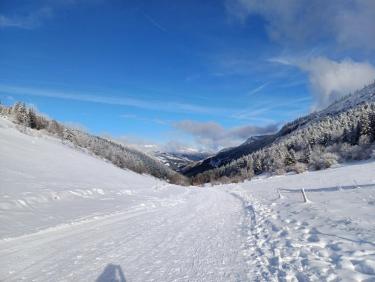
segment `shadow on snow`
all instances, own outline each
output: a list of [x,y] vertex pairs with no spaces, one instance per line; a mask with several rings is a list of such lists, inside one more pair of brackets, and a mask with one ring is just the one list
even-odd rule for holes
[[125,276],[120,265],[110,264],[108,264],[105,268],[104,270],[96,280],[96,282],[126,282]]

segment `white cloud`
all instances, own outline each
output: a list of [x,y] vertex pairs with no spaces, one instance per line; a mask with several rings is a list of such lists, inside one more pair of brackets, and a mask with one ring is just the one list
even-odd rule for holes
[[109,135],[106,138],[114,140],[127,146],[143,152],[146,152],[152,154],[159,151],[160,152],[183,153],[198,153],[207,152],[201,148],[197,148],[196,144],[189,144],[186,142],[175,140],[170,140],[164,143],[157,143],[154,141],[145,139],[137,136],[125,135],[115,138]]
[[310,60],[307,62],[300,65],[302,69],[308,72],[309,78],[313,92],[316,97],[316,101],[315,108],[319,109],[327,106],[339,98],[360,89],[375,80],[375,67],[366,62],[355,62],[349,59],[344,60],[337,62],[322,57],[318,57]]
[[110,135],[104,135],[103,136],[109,138],[107,139],[112,139],[127,146],[143,152],[151,153],[157,151],[161,150],[162,146],[162,145],[158,144],[153,141],[142,138],[136,136],[126,135],[121,136],[116,138]]
[[371,0],[356,0],[351,8],[340,10],[337,14],[335,21],[335,30],[337,33],[337,40],[339,44],[343,44],[350,47],[357,47],[367,49],[371,49],[375,48],[375,1]]
[[375,49],[375,1],[371,0],[332,0],[328,1],[324,0],[256,0],[227,0],[227,9],[230,14],[242,21],[246,20],[248,16],[255,15],[260,15],[265,19],[267,32],[270,38],[286,45],[292,45],[299,46],[316,42],[320,43],[320,40],[334,41],[339,47],[353,47],[363,49]]
[[284,64],[296,66],[308,74],[310,85],[315,98],[315,104],[312,109],[321,109],[327,106],[339,98],[360,89],[366,85],[372,83],[375,79],[375,67],[367,62],[356,62],[350,59],[345,59],[340,61],[336,61],[323,57],[314,57],[316,58],[304,59],[290,59],[284,58],[274,59],[273,61]]
[[170,140],[161,147],[161,151],[167,152],[178,153],[198,153],[207,152],[203,150],[201,149],[203,148],[195,148],[197,147],[193,145],[195,144],[190,144],[176,140]]
[[174,126],[175,128],[185,133],[191,135],[195,139],[196,143],[204,147],[208,151],[216,151],[223,148],[228,147],[239,145],[241,143],[251,136],[265,134],[269,134],[275,132],[277,129],[277,125],[273,124],[263,127],[249,125],[240,127],[236,127],[227,129],[215,122],[200,122],[189,120],[185,120],[175,123]]

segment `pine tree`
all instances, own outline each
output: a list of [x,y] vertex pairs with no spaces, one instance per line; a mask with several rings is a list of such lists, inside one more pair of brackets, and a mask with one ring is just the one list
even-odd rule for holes
[[26,126],[24,127],[29,127],[30,125],[30,120],[27,107],[26,106],[24,103],[17,103],[15,106],[13,111],[16,122],[20,124]]
[[296,162],[295,155],[295,151],[292,149],[288,150],[290,151],[286,151],[285,160],[284,162],[286,166],[294,165]]

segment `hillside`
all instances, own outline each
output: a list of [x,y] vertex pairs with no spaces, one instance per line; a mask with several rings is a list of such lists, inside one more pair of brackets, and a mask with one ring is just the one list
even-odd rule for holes
[[177,281],[224,281],[245,280],[247,271],[241,251],[243,241],[238,229],[242,213],[242,205],[237,199],[224,191],[190,188],[173,185],[152,177],[121,169],[82,150],[61,143],[59,139],[38,131],[33,135],[21,133],[12,122],[0,117],[0,227],[0,281]]
[[255,175],[266,172],[280,174],[290,171],[300,172],[309,169],[324,169],[335,163],[356,160],[367,159],[371,157],[375,138],[375,82],[365,88],[345,97],[323,110],[298,119],[285,125],[275,135],[261,136],[250,139],[240,146],[223,151],[214,156],[190,166],[183,170],[184,174],[193,178],[194,183],[203,183],[211,181],[227,181],[248,179]]
[[80,130],[68,127],[54,120],[51,120],[38,113],[33,109],[28,107],[22,103],[18,102],[10,107],[0,105],[0,116],[2,115],[18,125],[19,130],[33,134],[38,131],[42,131],[60,139],[64,143],[86,150],[99,157],[109,161],[120,168],[129,169],[138,173],[143,173],[167,180],[173,183],[183,184],[188,182],[185,178],[154,158],[133,148],[121,144],[109,139],[93,135]]

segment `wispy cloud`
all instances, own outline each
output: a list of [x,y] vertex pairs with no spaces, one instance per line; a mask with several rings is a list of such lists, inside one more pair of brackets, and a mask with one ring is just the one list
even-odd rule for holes
[[247,95],[248,96],[252,96],[259,92],[260,92],[270,83],[266,82],[268,83],[265,83],[255,88],[250,91],[249,92]]
[[293,66],[293,64],[289,58],[283,57],[271,57],[273,58],[269,58],[267,61],[271,63],[276,63],[289,66]]
[[[12,28],[29,29],[33,29],[41,26],[48,20],[52,19],[57,15],[60,10],[67,9],[75,7],[81,3],[90,4],[97,4],[102,2],[102,0],[55,0],[52,1],[48,0],[43,0],[41,1],[29,1],[34,5],[26,5],[24,6],[20,3],[17,4],[17,9],[10,15],[9,15],[3,11],[0,12],[0,28]],[[30,8],[28,10],[24,10],[25,7]]]
[[199,145],[203,146],[206,150],[211,151],[216,151],[223,148],[238,145],[244,141],[251,136],[271,133],[275,132],[278,128],[278,124],[272,124],[262,127],[251,125],[229,128],[230,129],[225,128],[221,125],[215,122],[201,122],[189,120],[184,120],[174,124],[174,127],[182,132],[192,136]]
[[102,95],[94,95],[78,92],[68,92],[49,89],[42,89],[30,87],[24,87],[0,84],[0,92],[11,95],[18,95],[35,96],[69,100],[104,104],[134,107],[148,110],[168,112],[179,113],[190,113],[214,115],[224,116],[229,114],[232,112],[227,108],[223,108],[207,107],[194,104],[170,101],[162,101],[147,99],[139,99],[123,95],[120,97],[114,97]]
[[167,32],[166,28],[165,28],[157,21],[152,17],[146,13],[145,12],[141,12],[145,19],[155,27],[161,31],[163,32]]
[[120,117],[129,120],[129,119],[134,120],[136,120],[148,123],[153,123],[162,125],[166,125],[170,123],[171,122],[162,119],[156,118],[147,118],[143,117],[133,114],[121,114]]
[[143,152],[150,152],[150,153],[161,150],[163,145],[159,144],[154,141],[130,135],[125,135],[118,137],[114,137],[110,135],[109,134],[109,139],[113,139],[117,141],[118,142],[130,147],[134,148]]
[[308,96],[292,99],[288,99],[282,102],[278,101],[265,100],[252,106],[253,107],[246,108],[233,114],[232,118],[243,120],[251,121],[255,121],[265,123],[276,123],[273,119],[263,117],[268,116],[272,113],[278,113],[279,119],[281,116],[288,115],[292,111],[299,111],[311,103],[312,98]]
[[49,7],[43,7],[34,11],[29,13],[28,15],[24,16],[14,16],[12,17],[1,14],[0,15],[0,28],[13,28],[32,29],[38,26],[45,20],[52,17],[53,13],[53,9]]
[[372,50],[375,49],[375,1],[371,0],[333,0],[329,1],[323,0],[301,0],[297,1],[293,0],[287,0],[283,1],[275,0],[226,0],[228,13],[244,23],[249,16],[256,15],[260,15],[265,19],[267,32],[271,39],[290,47],[311,46],[311,43],[318,43],[323,40],[330,42],[341,48],[355,48]]
[[250,91],[249,96],[254,90],[254,93],[259,92],[271,84],[275,86],[290,80],[295,75],[296,71],[290,68],[281,67],[272,60],[282,59],[280,58],[274,58],[270,59],[267,55],[267,52],[259,57],[254,58],[249,52],[247,55],[248,50],[238,50],[226,51],[222,53],[214,55],[210,57],[210,62],[213,68],[211,75],[218,78],[227,77],[246,78],[249,82],[250,80],[261,84],[254,89]]

